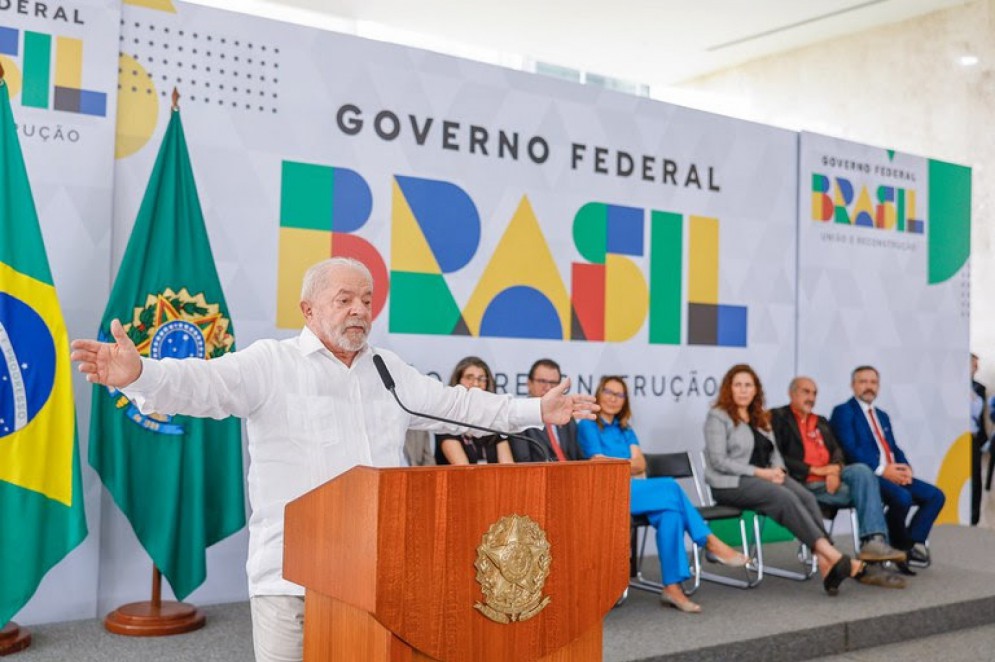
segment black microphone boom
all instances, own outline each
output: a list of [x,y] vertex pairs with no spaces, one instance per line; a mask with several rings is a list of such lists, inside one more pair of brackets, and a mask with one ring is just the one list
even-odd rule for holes
[[524,441],[540,449],[546,461],[553,461],[545,447],[536,440],[526,436],[502,431],[491,428],[440,417],[426,413],[411,410],[403,404],[396,392],[396,385],[382,357],[378,354],[373,354],[372,360],[386,389],[391,393],[401,409],[414,416],[430,419],[460,427],[470,428],[501,436]]

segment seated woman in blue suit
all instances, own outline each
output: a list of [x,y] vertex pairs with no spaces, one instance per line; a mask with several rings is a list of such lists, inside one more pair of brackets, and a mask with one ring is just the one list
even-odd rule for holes
[[684,541],[685,532],[696,543],[710,551],[724,566],[743,567],[748,561],[747,557],[735,551],[712,534],[697,510],[691,503],[678,483],[670,478],[645,478],[646,462],[635,433],[629,423],[631,414],[626,385],[620,376],[602,376],[594,396],[601,409],[597,421],[585,420],[578,423],[579,442],[585,456],[589,458],[602,457],[629,459],[631,464],[631,514],[644,514],[656,530],[656,541],[661,563],[663,589],[660,602],[687,613],[698,613],[702,608],[683,593],[680,583],[690,578],[689,563]]

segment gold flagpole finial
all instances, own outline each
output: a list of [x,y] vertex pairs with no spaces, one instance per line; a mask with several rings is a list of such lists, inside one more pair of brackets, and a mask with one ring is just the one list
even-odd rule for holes
[[2,83],[3,82],[5,73],[3,68],[1,63],[0,65],[0,83]]
[[178,104],[180,95],[175,85],[172,94],[172,111],[179,111],[179,106]]

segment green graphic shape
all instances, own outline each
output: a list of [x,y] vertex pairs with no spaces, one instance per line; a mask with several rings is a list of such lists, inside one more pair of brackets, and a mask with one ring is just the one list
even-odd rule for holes
[[332,209],[333,203],[334,169],[330,167],[289,161],[283,161],[282,173],[280,221],[281,227],[295,228],[328,232],[332,230]]
[[653,210],[651,214],[651,251],[649,293],[649,343],[654,344],[681,344],[681,307],[683,236],[683,217],[679,214]]
[[394,333],[448,335],[452,333],[461,319],[460,311],[442,275],[397,271],[392,271],[390,281],[390,313],[389,332]]
[[573,239],[578,252],[589,262],[593,264],[604,264],[606,259],[607,225],[607,205],[603,203],[587,203],[575,215],[573,226]]
[[928,284],[936,284],[952,278],[966,262],[970,254],[971,214],[971,168],[936,160],[929,160],[928,246]]

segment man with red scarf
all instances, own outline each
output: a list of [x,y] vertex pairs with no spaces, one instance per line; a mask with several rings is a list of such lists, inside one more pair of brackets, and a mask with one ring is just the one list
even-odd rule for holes
[[[905,561],[906,554],[890,546],[887,536],[887,527],[876,476],[867,465],[858,463],[846,465],[842,450],[827,420],[813,412],[818,387],[811,378],[799,376],[793,379],[789,387],[790,404],[772,410],[772,424],[777,444],[791,476],[811,490],[821,504],[856,508],[862,545],[858,557],[867,562]],[[891,574],[875,571],[867,582],[890,587],[904,587],[904,580]]]

